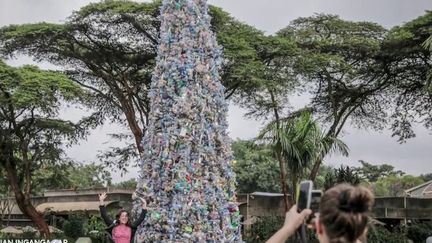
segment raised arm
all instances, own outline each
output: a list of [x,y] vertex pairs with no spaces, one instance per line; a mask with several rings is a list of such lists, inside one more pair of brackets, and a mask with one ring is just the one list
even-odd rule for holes
[[133,222],[129,225],[133,228],[137,228],[143,221],[144,220],[147,213],[147,204],[145,199],[141,198],[140,197],[141,203],[141,207],[142,209],[139,217]]
[[104,193],[100,194],[99,195],[99,207],[101,215],[102,218],[107,226],[110,226],[113,222],[113,220],[108,216],[104,201],[106,198],[107,196],[105,191]]

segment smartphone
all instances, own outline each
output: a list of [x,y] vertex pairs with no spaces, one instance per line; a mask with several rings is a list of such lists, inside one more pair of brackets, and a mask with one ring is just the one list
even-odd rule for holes
[[311,200],[310,209],[312,210],[313,214],[319,212],[319,208],[321,199],[323,192],[320,190],[312,190],[311,196]]
[[297,203],[298,210],[301,211],[305,209],[307,209],[311,207],[311,202],[312,194],[313,182],[309,180],[307,181],[302,181],[300,184],[299,193]]
[[306,224],[311,224],[314,219],[315,219],[316,215],[319,211],[321,198],[323,193],[321,190],[312,190],[311,195],[310,204],[310,208],[312,212],[312,213],[306,220]]

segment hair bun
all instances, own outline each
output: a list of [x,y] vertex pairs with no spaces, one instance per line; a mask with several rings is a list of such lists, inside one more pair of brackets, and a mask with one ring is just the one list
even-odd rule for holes
[[349,213],[365,213],[370,211],[373,203],[373,196],[370,191],[362,187],[355,187],[354,190],[349,190],[349,189],[341,191],[339,195],[339,205],[338,207],[341,211]]

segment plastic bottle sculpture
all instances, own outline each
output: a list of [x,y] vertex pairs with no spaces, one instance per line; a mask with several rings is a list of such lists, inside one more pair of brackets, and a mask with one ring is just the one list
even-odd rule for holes
[[149,126],[143,141],[145,152],[142,159],[140,176],[137,187],[137,193],[145,196],[150,200],[147,218],[138,230],[136,237],[137,242],[241,242],[240,226],[239,222],[240,218],[235,196],[235,175],[231,169],[232,153],[230,148],[231,142],[227,133],[227,103],[224,98],[224,88],[220,81],[219,70],[222,63],[221,50],[210,28],[210,18],[208,14],[208,6],[206,0],[164,0],[161,10],[161,28],[156,67],[154,73],[150,92],[151,104],[151,112]]

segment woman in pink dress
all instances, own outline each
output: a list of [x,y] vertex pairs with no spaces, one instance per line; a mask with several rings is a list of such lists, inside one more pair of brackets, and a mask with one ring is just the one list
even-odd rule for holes
[[116,216],[116,220],[112,220],[108,215],[104,202],[107,196],[105,192],[99,195],[100,207],[100,211],[102,218],[107,225],[108,226],[107,230],[111,236],[111,240],[115,243],[133,243],[134,236],[136,231],[137,227],[141,224],[145,217],[147,212],[147,204],[145,199],[141,198],[140,199],[142,203],[141,207],[142,207],[141,213],[138,219],[130,224],[129,219],[129,213],[125,210],[120,210]]

